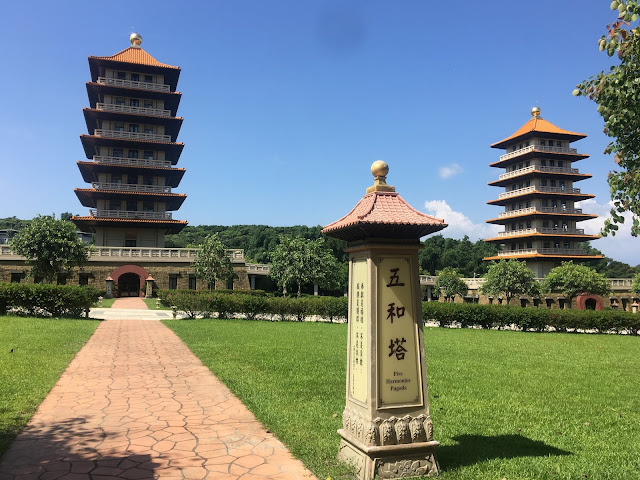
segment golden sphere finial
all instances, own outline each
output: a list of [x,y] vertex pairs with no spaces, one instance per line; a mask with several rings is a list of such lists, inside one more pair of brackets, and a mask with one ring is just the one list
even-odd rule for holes
[[133,47],[140,48],[140,45],[142,41],[142,37],[140,34],[136,33],[132,33],[130,36],[130,40],[132,48]]
[[389,172],[389,168],[387,163],[381,160],[376,160],[371,166],[371,172],[374,177],[374,185],[366,189],[367,194],[373,192],[395,192],[395,187],[386,184],[386,176]]
[[389,168],[387,163],[381,160],[376,160],[371,166],[371,173],[372,173],[374,177],[384,177],[388,174]]
[[537,117],[540,116],[541,112],[540,108],[536,106],[535,106],[531,109],[531,113],[533,117]]

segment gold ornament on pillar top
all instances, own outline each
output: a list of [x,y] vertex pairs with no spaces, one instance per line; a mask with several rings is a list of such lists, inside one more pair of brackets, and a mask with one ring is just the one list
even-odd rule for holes
[[541,113],[541,109],[539,107],[535,106],[531,109],[531,113],[533,117],[539,117]]
[[371,168],[371,172],[373,175],[375,180],[373,186],[367,188],[366,194],[377,191],[391,192],[395,192],[395,187],[386,184],[386,176],[389,172],[389,168],[387,163],[381,160],[377,160],[372,164]]
[[140,46],[142,41],[142,37],[140,34],[136,33],[132,33],[130,36],[131,47],[136,48],[141,48]]

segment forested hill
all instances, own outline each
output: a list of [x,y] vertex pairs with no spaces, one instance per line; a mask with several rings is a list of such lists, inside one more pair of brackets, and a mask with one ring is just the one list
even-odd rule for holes
[[[320,226],[309,227],[305,226],[275,227],[260,225],[208,226],[186,226],[181,233],[166,236],[166,247],[182,248],[189,247],[197,247],[208,234],[218,233],[222,241],[227,247],[243,249],[248,261],[258,263],[270,263],[269,253],[278,243],[278,238],[280,234],[302,237],[312,239],[323,237]],[[420,272],[424,274],[434,274],[445,267],[455,268],[464,277],[482,276],[487,271],[488,265],[482,258],[495,255],[497,251],[496,245],[479,240],[473,243],[466,236],[461,240],[443,237],[442,235],[433,235],[426,238],[419,253]],[[608,277],[615,278],[629,278],[640,271],[640,266],[632,267],[628,264],[606,257],[601,260],[588,262],[587,265]],[[346,243],[326,236],[325,240],[340,263],[346,261],[348,255],[343,252]],[[0,229],[20,229],[29,220],[21,220],[15,217],[0,218]],[[588,245],[584,245],[590,254],[602,254],[599,250]],[[65,212],[62,216],[68,218],[69,214]]]
[[[209,225],[201,225],[199,226],[187,226],[180,233],[166,236],[164,246],[181,248],[190,247],[196,247],[201,244],[206,236],[217,232],[221,240],[227,247],[244,249],[246,258],[251,262],[260,263],[269,263],[269,253],[278,243],[279,235],[299,236],[309,239],[323,238],[321,226],[310,227],[304,226],[280,227],[274,227],[263,225],[237,225],[231,226]],[[339,261],[347,260],[347,256],[343,251],[346,243],[336,239],[325,237],[327,243]]]

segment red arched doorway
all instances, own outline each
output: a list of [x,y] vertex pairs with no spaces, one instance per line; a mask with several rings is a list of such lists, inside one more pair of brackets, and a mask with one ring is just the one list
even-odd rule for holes
[[603,308],[603,304],[601,296],[584,293],[577,296],[576,303],[577,309],[584,310],[592,310],[601,311]]
[[141,267],[136,265],[124,265],[115,269],[111,274],[114,281],[114,284],[118,286],[117,291],[117,297],[128,296],[144,296],[144,289],[145,279],[150,276],[147,271]]

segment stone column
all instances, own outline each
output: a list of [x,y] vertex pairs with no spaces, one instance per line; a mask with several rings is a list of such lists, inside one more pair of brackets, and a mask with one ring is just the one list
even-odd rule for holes
[[106,280],[106,287],[105,298],[113,298],[113,289],[114,281],[113,279],[110,275]]
[[314,284],[314,296],[318,296],[319,294],[319,286],[318,284]]
[[250,284],[250,290],[254,290],[256,289],[255,285],[256,277],[255,275],[251,275],[249,276]]
[[428,284],[426,291],[427,289],[427,301],[430,302],[432,301],[432,287],[429,285]]
[[430,217],[413,209],[385,181],[388,166],[376,163],[372,167],[376,182],[350,214],[324,228],[324,234],[348,241],[349,265],[349,302],[346,398],[338,458],[354,466],[359,480],[368,480],[376,476],[386,479],[437,474],[438,468],[433,449],[440,444],[433,437],[433,426],[429,412],[425,362],[418,260],[419,237],[446,228],[444,221]]
[[154,278],[149,275],[145,280],[145,298],[151,298],[153,293],[153,286]]

